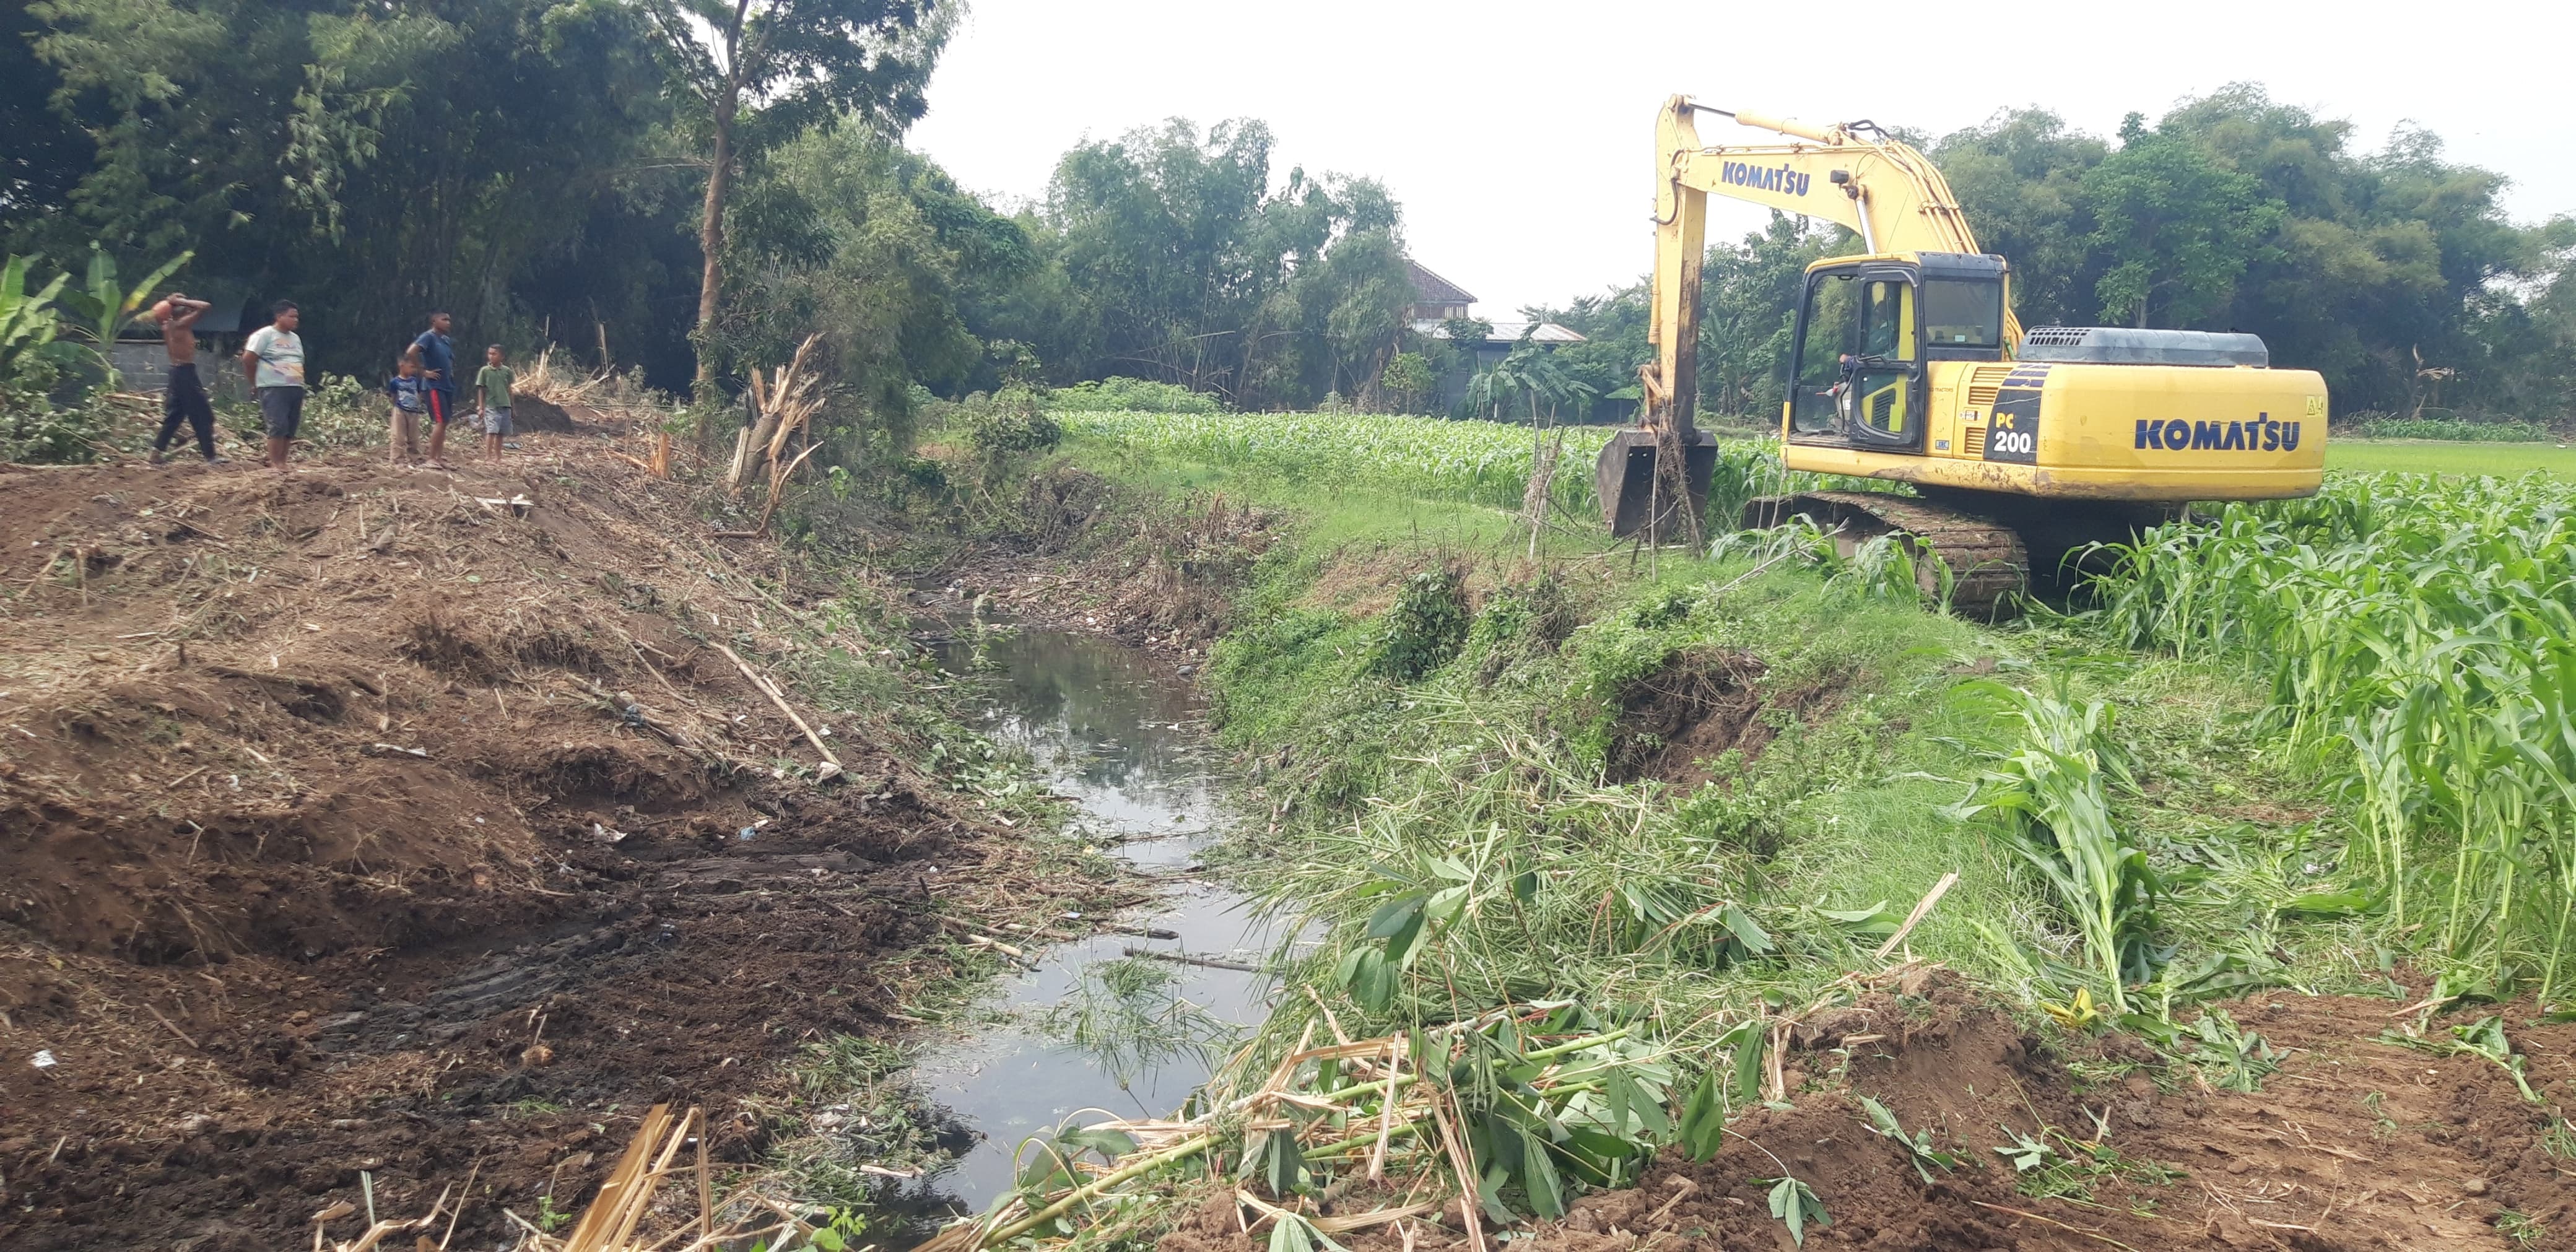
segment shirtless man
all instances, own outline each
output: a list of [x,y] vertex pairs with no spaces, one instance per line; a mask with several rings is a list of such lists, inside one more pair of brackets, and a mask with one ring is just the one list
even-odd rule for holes
[[161,330],[170,359],[164,394],[164,420],[149,458],[152,464],[161,465],[183,419],[189,424],[208,464],[226,463],[215,451],[213,413],[195,363],[196,346],[192,327],[209,306],[207,301],[192,299],[174,291],[150,308],[150,315]]

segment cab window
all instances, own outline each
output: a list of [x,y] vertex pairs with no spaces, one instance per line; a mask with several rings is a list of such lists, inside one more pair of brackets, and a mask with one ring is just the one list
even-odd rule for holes
[[1932,346],[1989,349],[2001,346],[2003,313],[2002,283],[1983,279],[1931,279],[1924,282],[1922,295],[1926,342]]
[[1881,279],[1867,282],[1862,296],[1860,343],[1860,355],[1893,360],[1912,360],[1916,354],[1909,316],[1912,287],[1903,281]]
[[1810,280],[1791,404],[1790,422],[1792,434],[1822,435],[1837,430],[1838,386],[1842,381],[1841,358],[1861,351],[1860,285],[1852,272],[1817,274]]
[[1915,285],[1902,279],[1886,278],[1865,281],[1860,298],[1860,354],[1847,378],[1843,402],[1847,432],[1873,443],[1890,444],[1916,439],[1920,435],[1913,422],[1914,361],[1919,357],[1915,318]]

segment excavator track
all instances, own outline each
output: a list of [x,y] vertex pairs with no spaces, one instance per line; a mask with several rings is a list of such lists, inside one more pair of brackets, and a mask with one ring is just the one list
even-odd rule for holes
[[[1950,604],[1961,614],[1990,617],[2009,609],[2009,599],[2029,585],[2029,555],[2020,533],[2002,522],[1917,498],[1876,492],[1813,492],[1757,498],[1746,505],[1742,521],[1747,528],[1766,530],[1803,515],[1832,537],[1845,558],[1876,536],[1892,534],[1917,558],[1916,581],[1927,595],[1939,595],[1940,570],[1946,565],[1951,577]],[[1939,563],[1919,560],[1926,550],[1941,557]]]

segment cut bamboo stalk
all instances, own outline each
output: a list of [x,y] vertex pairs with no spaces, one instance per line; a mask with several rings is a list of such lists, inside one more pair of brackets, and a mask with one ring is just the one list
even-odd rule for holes
[[780,692],[761,674],[723,643],[710,641],[711,645],[733,662],[748,680],[763,694],[793,723],[822,757],[827,768],[818,768],[818,781],[824,781],[846,771],[837,757],[808,724],[791,707]]

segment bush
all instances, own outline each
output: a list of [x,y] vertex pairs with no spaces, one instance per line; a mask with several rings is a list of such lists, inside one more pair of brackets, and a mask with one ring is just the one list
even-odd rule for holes
[[1115,377],[1054,390],[1048,397],[1048,406],[1060,410],[1089,412],[1122,411],[1165,413],[1213,414],[1225,411],[1225,406],[1217,397],[1174,384],[1126,377]]
[[1459,653],[1467,638],[1470,623],[1462,576],[1456,569],[1440,568],[1419,572],[1409,577],[1385,618],[1383,628],[1371,651],[1370,668],[1383,676],[1403,682],[1416,681],[1445,664]]
[[2410,439],[2474,442],[2538,442],[2552,439],[2550,431],[2539,423],[2505,420],[2471,420],[2455,417],[2405,418],[2386,413],[2358,412],[2337,425],[2336,433],[2355,438]]
[[[369,447],[384,444],[390,437],[390,399],[366,387],[354,376],[319,375],[306,397],[299,438],[316,449]],[[428,434],[426,418],[420,422],[420,437],[425,440]]]
[[108,438],[111,415],[102,407],[94,404],[54,407],[40,393],[32,398],[16,395],[0,396],[0,462],[39,464],[84,464],[96,459],[99,444]]

